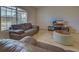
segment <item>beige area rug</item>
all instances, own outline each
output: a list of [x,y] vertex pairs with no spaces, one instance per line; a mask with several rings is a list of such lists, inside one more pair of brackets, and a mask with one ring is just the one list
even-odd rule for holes
[[[43,43],[46,43],[51,45],[54,45],[62,48],[66,50],[74,50],[74,51],[79,51],[79,47],[78,46],[79,44],[78,43],[79,41],[77,40],[77,37],[79,37],[78,35],[79,35],[79,34],[76,34],[76,35],[75,34],[73,34],[73,37],[74,37],[75,41],[74,41],[72,46],[64,46],[64,45],[58,43],[53,40],[53,32],[52,31],[48,31],[48,30],[41,30],[39,31],[40,32],[33,36],[33,38],[35,38],[37,41],[43,42]],[[76,36],[77,35],[77,36]]]

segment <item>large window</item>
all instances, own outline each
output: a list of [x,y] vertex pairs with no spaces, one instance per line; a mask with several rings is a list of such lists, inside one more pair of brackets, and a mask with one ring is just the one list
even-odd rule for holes
[[0,9],[1,9],[1,30],[8,30],[11,25],[16,24],[26,23],[27,21],[27,12],[26,11],[19,8],[7,6],[5,8],[3,5]]

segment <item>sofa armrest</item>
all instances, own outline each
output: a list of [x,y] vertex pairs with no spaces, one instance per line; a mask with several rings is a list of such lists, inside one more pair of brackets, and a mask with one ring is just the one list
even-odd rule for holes
[[27,49],[28,47],[28,51],[31,52],[52,52],[47,50],[48,49],[41,48],[37,46],[31,44],[27,44],[26,47]]
[[13,27],[9,27],[9,30],[13,29],[11,28]]
[[37,41],[37,45],[36,46],[46,49],[53,52],[64,52],[66,51],[62,48],[52,45],[46,43],[40,42]]

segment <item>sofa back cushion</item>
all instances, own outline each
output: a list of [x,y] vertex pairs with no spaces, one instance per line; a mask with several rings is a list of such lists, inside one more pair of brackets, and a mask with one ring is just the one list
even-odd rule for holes
[[24,25],[18,24],[14,25],[12,25],[12,29],[17,30],[18,29],[22,29],[22,26]]
[[31,29],[32,28],[32,24],[30,23],[26,23],[24,24],[25,26],[25,30]]
[[11,26],[13,30],[14,29],[15,30],[20,29],[27,30],[32,28],[32,24],[30,23],[25,23],[23,24],[16,24]]

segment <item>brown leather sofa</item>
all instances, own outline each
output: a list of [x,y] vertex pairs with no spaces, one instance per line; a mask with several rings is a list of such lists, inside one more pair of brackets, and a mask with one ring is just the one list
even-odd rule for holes
[[21,24],[11,25],[11,26],[9,30],[9,35],[11,39],[17,39],[18,40],[26,36],[31,36],[35,34],[39,31],[39,26],[33,25],[30,23],[23,23],[25,24]]
[[65,50],[62,48],[52,45],[40,42],[39,42],[35,39],[29,36],[27,36],[23,38],[19,41],[20,40],[7,39],[0,39],[0,52],[74,52],[70,50]]

